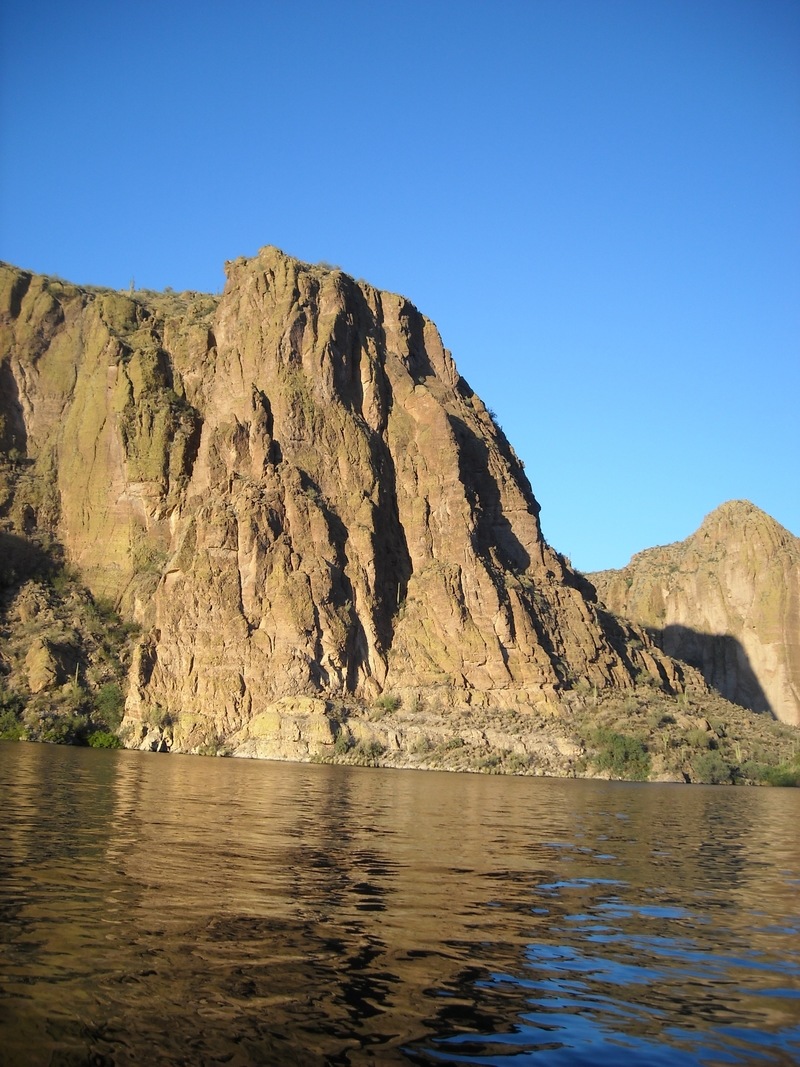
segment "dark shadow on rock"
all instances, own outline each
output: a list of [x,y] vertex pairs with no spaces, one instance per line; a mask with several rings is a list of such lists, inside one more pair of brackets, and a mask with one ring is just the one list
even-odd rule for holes
[[[611,645],[632,673],[635,669],[631,656],[631,648],[630,644],[632,637],[629,624],[625,621],[606,609],[602,604],[597,604],[597,616],[604,634]],[[596,603],[596,594],[593,602]]]
[[574,569],[569,559],[557,551],[557,555],[564,568],[564,584],[569,587],[576,589],[588,602],[597,605],[598,603],[598,596],[596,588],[588,578],[580,571]]
[[421,382],[427,378],[436,376],[427,353],[424,335],[425,321],[420,312],[406,300],[401,310],[399,317],[400,325],[407,338],[408,356],[404,361],[409,372],[416,382]]
[[699,670],[709,685],[731,702],[756,712],[765,712],[774,716],[774,711],[751,665],[745,650],[739,641],[731,635],[703,633],[679,624],[671,624],[662,629],[648,631],[654,641],[667,655],[685,662]]
[[0,449],[7,452],[15,451],[21,454],[25,453],[27,445],[27,433],[17,383],[7,358],[0,362]]
[[[412,563],[399,513],[397,497],[397,475],[393,456],[382,431],[371,430],[365,422],[360,422],[360,431],[366,434],[369,444],[371,466],[379,491],[372,536],[375,566],[374,605],[371,610],[374,629],[382,652],[391,649],[397,616],[405,599],[412,570]],[[360,420],[364,419],[361,362],[366,356],[365,338],[373,338],[378,353],[386,353],[386,342],[382,319],[371,308],[358,284],[342,275],[341,284],[346,291],[346,307],[339,312],[332,326],[328,355],[333,365],[336,397]],[[434,374],[424,345],[424,319],[409,303],[403,310],[403,326],[409,342],[409,372],[418,378]],[[331,536],[331,544],[336,546],[342,571],[344,594],[341,603],[353,601],[353,591],[346,576],[348,532],[331,508],[324,508]],[[349,643],[352,653],[350,677],[368,653],[366,634],[356,618]],[[375,387],[384,413],[391,408],[392,399],[387,377],[382,373],[376,375]],[[317,498],[321,498],[319,487],[303,474]]]
[[36,543],[8,532],[0,531],[0,589],[15,589],[32,577],[45,577],[52,569],[52,557]]
[[503,513],[500,489],[489,467],[489,448],[486,442],[472,431],[462,419],[450,414],[448,418],[459,447],[459,473],[476,520],[476,524],[473,539],[476,552],[484,557],[494,549],[503,569],[519,574],[527,569],[531,562],[528,552],[518,539],[509,520]]

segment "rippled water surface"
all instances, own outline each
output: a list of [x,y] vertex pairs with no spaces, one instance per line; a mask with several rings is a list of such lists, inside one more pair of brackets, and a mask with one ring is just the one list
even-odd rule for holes
[[554,1064],[795,1064],[800,1059],[800,790],[662,786],[424,773],[85,750],[19,743],[0,745],[0,1060],[5,1064]]

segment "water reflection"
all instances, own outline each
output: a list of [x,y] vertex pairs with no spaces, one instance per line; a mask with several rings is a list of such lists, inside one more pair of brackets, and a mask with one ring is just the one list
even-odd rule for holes
[[387,1063],[619,1063],[791,1063],[800,1055],[800,944],[796,903],[800,869],[796,829],[800,798],[796,791],[669,787],[430,774],[75,750],[0,744],[0,796],[6,821],[0,889],[0,1024],[7,1063],[336,1064]]

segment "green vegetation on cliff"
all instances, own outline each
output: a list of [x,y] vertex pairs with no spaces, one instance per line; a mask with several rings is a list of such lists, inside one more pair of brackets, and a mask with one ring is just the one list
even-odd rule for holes
[[[96,598],[83,586],[77,573],[64,564],[61,547],[48,535],[24,537],[20,532],[10,532],[6,507],[6,530],[0,530],[0,739],[28,740],[119,747],[117,734],[124,710],[124,692],[131,640],[138,627],[123,621],[111,604]],[[0,458],[0,478],[6,487],[6,502],[13,498],[18,471]]]

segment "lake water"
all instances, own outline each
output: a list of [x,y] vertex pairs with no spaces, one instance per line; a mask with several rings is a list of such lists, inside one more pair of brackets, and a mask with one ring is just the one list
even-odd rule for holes
[[800,790],[645,785],[328,767],[2,743],[0,755],[0,1063],[11,1065],[144,1064],[553,1064],[793,1064],[800,1061]]

